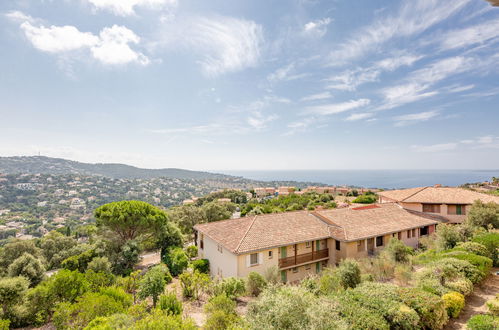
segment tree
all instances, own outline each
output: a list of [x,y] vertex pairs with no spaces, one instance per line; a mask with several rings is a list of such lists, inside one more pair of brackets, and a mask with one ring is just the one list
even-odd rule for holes
[[199,207],[192,205],[185,205],[172,208],[168,213],[169,217],[180,229],[183,233],[187,235],[191,235],[193,231],[194,226],[199,223],[203,223],[207,221],[204,211]]
[[490,224],[494,228],[499,228],[499,204],[493,202],[485,203],[477,199],[472,206],[469,212],[466,220],[470,225],[479,227],[483,227],[487,228]]
[[29,253],[36,258],[40,258],[42,255],[42,251],[40,248],[36,247],[33,240],[27,240],[25,241],[15,241],[11,243],[6,244],[3,249],[0,250],[0,275],[6,271],[7,271],[9,265],[25,253]]
[[412,248],[411,248],[396,238],[391,238],[393,239],[390,239],[387,246],[385,250],[386,252],[394,261],[399,262],[406,262],[408,261],[408,257],[412,254]]
[[444,224],[442,223],[437,225],[436,230],[436,242],[439,249],[443,250],[450,249],[456,246],[458,242],[462,242],[463,238],[457,226],[449,224]]
[[186,298],[198,299],[200,295],[202,290],[204,290],[208,286],[210,282],[210,278],[208,274],[200,273],[197,270],[192,272],[185,272],[180,275],[179,278],[182,289],[182,295]]
[[111,266],[112,266],[107,257],[94,257],[90,263],[88,263],[87,270],[92,270],[95,272],[107,273],[111,273]]
[[341,285],[345,288],[355,288],[361,281],[360,275],[361,275],[359,264],[355,260],[347,259],[343,259],[340,263],[335,272],[338,276]]
[[96,219],[97,226],[107,229],[116,235],[122,243],[140,238],[147,238],[153,235],[163,224],[167,222],[167,216],[165,212],[145,202],[139,201],[120,201],[103,205],[96,209],[94,214]]
[[157,247],[161,249],[161,257],[164,258],[166,254],[171,248],[178,247],[182,247],[184,239],[182,234],[179,228],[175,224],[171,222],[167,222],[161,226],[158,236],[157,243]]
[[40,283],[44,276],[45,269],[43,265],[39,259],[37,259],[28,253],[24,253],[23,255],[18,258],[9,266],[8,271],[10,277],[22,276],[26,278],[31,282],[31,286],[35,286]]
[[228,219],[232,216],[233,211],[229,210],[228,206],[227,205],[216,202],[210,202],[203,205],[202,209],[208,222],[210,222]]
[[127,275],[133,271],[133,265],[137,264],[140,258],[140,251],[139,246],[136,241],[127,241],[124,245],[115,247],[119,250],[115,251],[115,249],[110,256],[113,267],[113,272],[117,274]]
[[64,236],[60,232],[52,231],[40,240],[39,245],[48,264],[48,270],[59,266],[59,264],[57,256],[62,252],[63,253],[70,250],[77,245],[77,241],[71,237]]
[[168,269],[165,265],[159,265],[150,269],[144,276],[140,282],[139,287],[139,296],[142,300],[147,297],[152,297],[153,303],[153,307],[155,307],[157,302],[158,297],[164,292],[165,287],[167,283],[171,281],[171,276]]
[[0,305],[2,309],[2,316],[7,316],[11,313],[11,308],[15,306],[21,302],[27,290],[29,285],[29,281],[23,277],[14,277],[12,278],[4,278],[0,279]]

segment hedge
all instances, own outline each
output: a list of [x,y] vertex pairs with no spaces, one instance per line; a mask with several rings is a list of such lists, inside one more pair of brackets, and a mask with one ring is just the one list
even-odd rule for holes
[[466,325],[468,330],[494,330],[499,328],[499,317],[495,317],[491,315],[485,315],[481,314],[483,315],[476,315],[470,318],[467,323]]
[[403,303],[416,311],[420,318],[418,328],[441,329],[448,322],[448,317],[443,300],[438,296],[421,290],[416,288],[398,288],[398,292]]
[[461,293],[455,292],[449,292],[451,293],[444,294],[442,297],[449,317],[453,318],[457,318],[459,315],[465,304],[464,294],[463,296]]

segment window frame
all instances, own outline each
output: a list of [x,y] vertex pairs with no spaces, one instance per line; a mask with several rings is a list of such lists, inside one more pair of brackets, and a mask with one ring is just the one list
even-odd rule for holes
[[[378,247],[380,247],[384,246],[384,236],[377,236],[375,240],[376,249]],[[378,240],[381,240],[381,244],[378,244]]]
[[[250,258],[249,262],[250,266],[255,266],[259,264],[259,253],[252,253],[251,255],[250,253]],[[253,256],[256,256],[256,261],[254,264],[253,261]]]
[[335,248],[337,251],[341,251],[341,242],[337,240],[335,242]]

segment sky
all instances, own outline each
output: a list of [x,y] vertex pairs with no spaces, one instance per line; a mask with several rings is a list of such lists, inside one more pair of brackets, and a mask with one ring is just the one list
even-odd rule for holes
[[499,7],[493,7],[483,0],[358,1],[268,0],[12,0],[0,2],[0,156],[42,155],[88,162],[119,162],[147,168],[175,167],[198,170],[342,169],[498,169],[499,163]]

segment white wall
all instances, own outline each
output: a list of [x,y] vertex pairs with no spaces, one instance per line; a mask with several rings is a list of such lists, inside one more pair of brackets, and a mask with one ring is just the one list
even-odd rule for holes
[[198,233],[198,245],[199,249],[198,252],[200,258],[204,258],[209,260],[210,264],[210,275],[213,277],[220,276],[224,278],[229,277],[237,277],[237,269],[238,263],[237,256],[226,249],[222,247],[222,253],[219,252],[217,243],[205,235],[204,236],[204,249],[201,249],[199,242],[202,233]]

